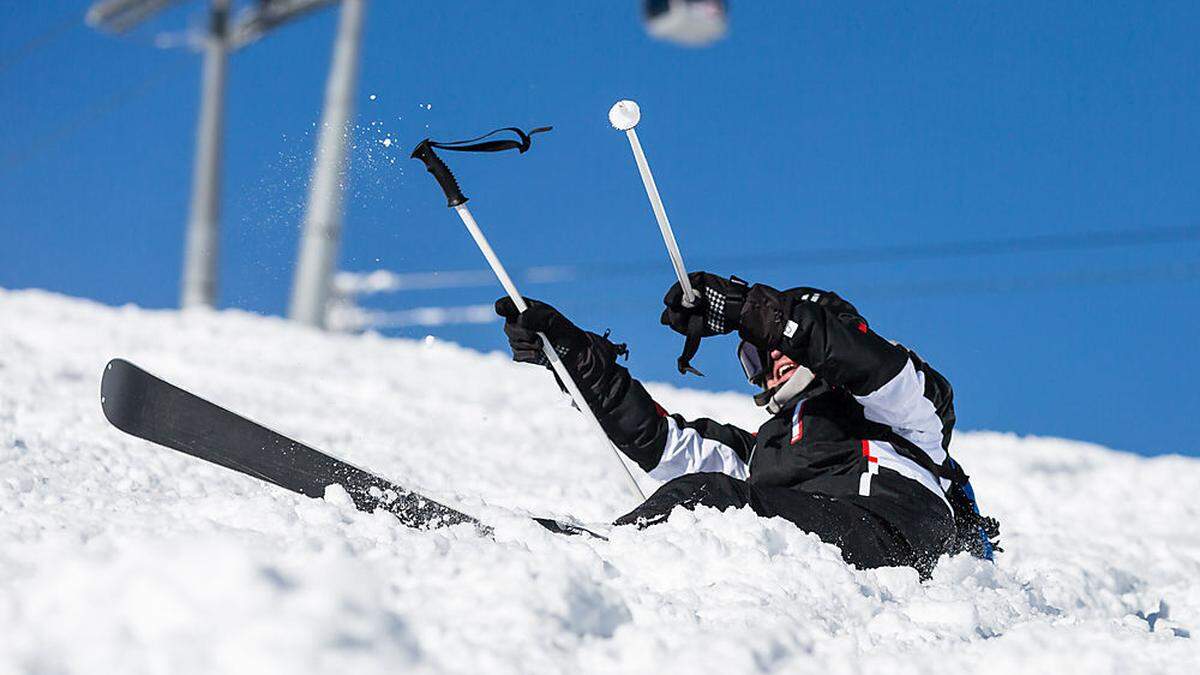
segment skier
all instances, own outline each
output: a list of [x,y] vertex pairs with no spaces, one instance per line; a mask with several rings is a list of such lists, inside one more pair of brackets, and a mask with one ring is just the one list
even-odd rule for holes
[[990,559],[998,527],[994,519],[980,517],[966,474],[947,453],[955,418],[949,382],[913,352],[874,333],[853,305],[831,292],[805,287],[785,291],[698,271],[689,276],[699,300],[688,308],[678,282],[666,293],[662,323],[683,334],[699,330],[701,338],[738,332],[742,340],[736,352],[749,381],[763,390],[754,399],[772,415],[755,433],[709,419],[687,420],[660,407],[617,360],[627,348],[579,328],[551,306],[531,299],[528,310],[520,314],[508,296],[495,303],[516,361],[547,365],[537,332],[549,337],[612,442],[652,477],[665,483],[645,502],[615,522],[645,527],[666,519],[674,507],[750,508],[763,517],[781,517],[837,546],[846,561],[859,567],[910,566],[927,578],[940,555],[965,550]]

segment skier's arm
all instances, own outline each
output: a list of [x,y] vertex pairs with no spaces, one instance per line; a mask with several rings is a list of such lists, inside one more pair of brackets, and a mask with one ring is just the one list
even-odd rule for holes
[[754,442],[753,435],[735,426],[704,418],[689,421],[677,414],[669,414],[653,400],[640,382],[632,377],[626,368],[617,363],[616,358],[624,349],[616,349],[603,337],[588,332],[590,343],[588,350],[573,355],[580,388],[608,436],[621,451],[632,459],[653,478],[664,482],[688,473],[717,472],[743,479],[749,474],[747,464]]
[[[664,298],[663,323],[686,335],[697,329],[701,337],[739,331],[742,338],[768,353],[779,350],[829,384],[846,389],[861,403],[868,419],[887,426],[929,455],[940,466],[946,460],[945,448],[954,419],[948,382],[904,348],[875,334],[850,303],[831,292],[802,287],[783,292],[762,284],[751,287],[736,277],[724,278],[705,272],[694,272],[688,277],[702,299],[692,307],[685,303],[679,283],[673,284]],[[698,314],[704,319],[696,326],[691,320]]]
[[588,404],[608,436],[619,449],[653,477],[664,481],[684,474],[704,471],[725,473],[738,478],[745,478],[748,472],[746,466],[753,443],[753,435],[736,427],[705,419],[688,421],[680,416],[667,414],[616,359],[627,352],[624,345],[616,345],[603,336],[581,330],[547,304],[529,300],[530,309],[521,315],[516,313],[509,300],[502,298],[496,305],[497,312],[506,318],[505,328],[515,360],[545,365],[536,331],[544,332],[550,337]]
[[[674,284],[665,295],[662,323],[685,335],[696,331],[702,338],[738,331],[742,338],[767,352],[780,350],[830,384],[843,387],[860,396],[871,394],[897,375],[907,362],[907,351],[874,334],[852,305],[833,293],[810,288],[798,288],[783,292],[761,284],[751,287],[736,277],[725,278],[698,270],[688,276],[701,298],[694,306],[686,303],[679,283]],[[693,321],[698,315],[702,320],[697,325]]]
[[863,407],[866,419],[886,425],[928,454],[939,465],[945,461],[945,449],[954,420],[951,385],[943,377],[905,348],[889,341],[872,331],[853,306],[833,293],[809,288],[780,291],[764,285],[754,285],[746,294],[739,316],[740,333],[743,338],[768,351],[777,349],[809,369],[826,382],[848,390]]

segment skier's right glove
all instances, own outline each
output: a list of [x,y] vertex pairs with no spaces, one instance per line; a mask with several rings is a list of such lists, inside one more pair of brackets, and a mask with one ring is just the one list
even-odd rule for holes
[[669,289],[663,300],[666,307],[661,317],[661,323],[686,336],[691,336],[693,320],[699,316],[703,318],[700,336],[705,337],[730,333],[740,328],[740,316],[747,289],[746,282],[734,276],[727,279],[707,272],[692,272],[688,277],[693,288],[699,296],[692,307],[685,306],[683,291],[678,281]]
[[567,357],[571,352],[588,346],[589,341],[586,333],[576,326],[551,305],[525,297],[529,309],[519,313],[511,297],[505,296],[495,302],[495,312],[505,319],[504,329],[515,361],[548,366],[549,362],[544,354],[539,332],[547,336],[561,357]]

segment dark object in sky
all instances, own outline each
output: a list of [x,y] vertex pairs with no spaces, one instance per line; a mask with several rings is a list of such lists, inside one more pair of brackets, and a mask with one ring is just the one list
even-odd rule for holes
[[686,46],[705,46],[723,37],[728,29],[727,6],[725,0],[644,0],[644,19],[647,30],[652,36]]

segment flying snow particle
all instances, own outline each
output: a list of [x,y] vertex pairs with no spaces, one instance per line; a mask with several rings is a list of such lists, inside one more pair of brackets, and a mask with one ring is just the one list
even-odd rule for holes
[[378,98],[377,97],[375,94],[371,94],[370,96],[369,94],[369,100],[374,101]]
[[385,147],[390,147],[393,143],[392,139],[389,137],[381,140],[380,143]]

